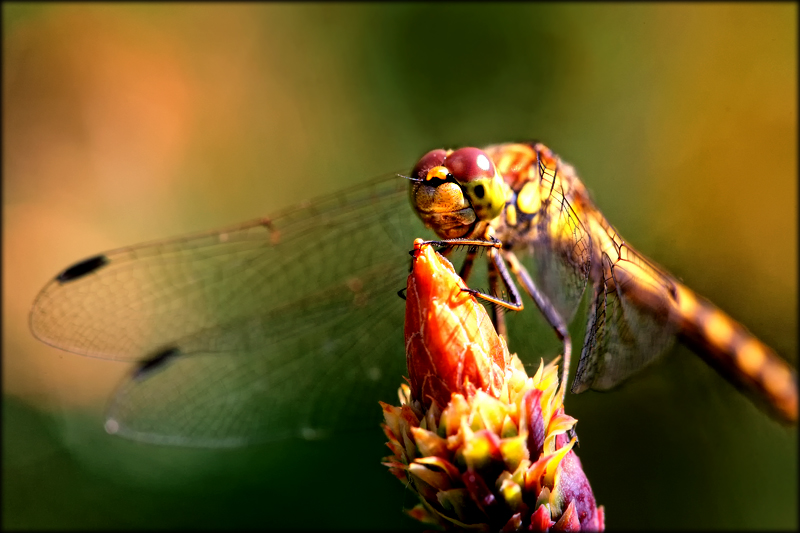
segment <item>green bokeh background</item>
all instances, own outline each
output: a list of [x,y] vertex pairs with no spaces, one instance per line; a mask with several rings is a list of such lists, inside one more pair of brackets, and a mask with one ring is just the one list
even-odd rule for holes
[[[2,520],[3,528],[179,528],[420,529],[400,511],[415,504],[412,495],[378,463],[385,453],[376,398],[376,430],[320,442],[292,442],[221,451],[164,448],[125,441],[103,433],[101,408],[126,366],[62,353],[34,341],[27,328],[27,313],[38,290],[65,265],[104,249],[243,221],[389,171],[408,169],[427,149],[530,139],[542,140],[576,168],[606,216],[630,242],[743,323],[796,365],[797,335],[797,4],[277,5],[3,4],[3,421]],[[797,529],[797,432],[769,420],[688,350],[680,346],[618,391],[568,397],[567,410],[578,419],[582,461],[611,529],[672,528]]]

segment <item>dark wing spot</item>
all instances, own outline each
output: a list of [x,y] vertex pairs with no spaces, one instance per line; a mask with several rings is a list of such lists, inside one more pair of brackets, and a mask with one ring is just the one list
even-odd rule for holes
[[180,349],[173,347],[165,349],[146,360],[141,361],[138,367],[134,372],[133,379],[140,380],[145,378],[152,373],[163,367],[180,354]]
[[106,256],[102,255],[98,255],[82,261],[66,269],[57,276],[55,279],[61,283],[64,283],[78,279],[108,264],[108,260]]
[[474,188],[474,192],[475,196],[479,199],[481,199],[484,197],[485,193],[484,186],[482,185],[478,185]]

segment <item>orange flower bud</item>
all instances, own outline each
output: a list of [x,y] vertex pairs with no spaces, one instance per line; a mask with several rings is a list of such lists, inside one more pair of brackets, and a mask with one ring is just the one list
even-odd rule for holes
[[451,394],[456,392],[469,397],[477,390],[482,390],[495,397],[499,394],[505,374],[507,352],[504,341],[498,336],[483,306],[470,294],[461,290],[462,282],[449,262],[437,254],[430,245],[422,245],[423,240],[417,239],[414,244],[414,257],[412,270],[407,283],[405,329],[407,364],[412,394],[428,407],[433,399],[442,407],[450,401]]

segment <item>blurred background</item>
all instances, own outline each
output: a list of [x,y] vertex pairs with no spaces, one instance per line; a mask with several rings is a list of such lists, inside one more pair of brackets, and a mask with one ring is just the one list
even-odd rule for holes
[[[375,431],[323,441],[278,443],[237,450],[201,450],[149,446],[104,434],[101,408],[128,366],[65,353],[35,341],[26,320],[37,291],[61,269],[79,259],[107,249],[248,220],[384,173],[407,169],[429,148],[539,139],[575,166],[604,214],[628,241],[737,319],[797,366],[797,6],[793,4],[511,5],[274,5],[43,4],[3,3],[3,527],[17,529],[193,528],[422,529],[401,512],[416,501],[378,462],[386,453],[376,402]],[[568,397],[566,410],[579,420],[580,456],[610,528],[797,529],[797,432],[767,418],[688,350],[678,345],[661,361],[616,391]]]

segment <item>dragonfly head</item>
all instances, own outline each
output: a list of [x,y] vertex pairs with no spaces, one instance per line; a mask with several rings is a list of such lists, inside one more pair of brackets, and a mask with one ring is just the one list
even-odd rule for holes
[[421,158],[412,171],[411,201],[414,208],[424,223],[430,227],[443,239],[468,237],[480,222],[489,222],[501,214],[506,200],[506,186],[490,157],[481,149],[468,147],[452,151],[438,149],[427,153]]

